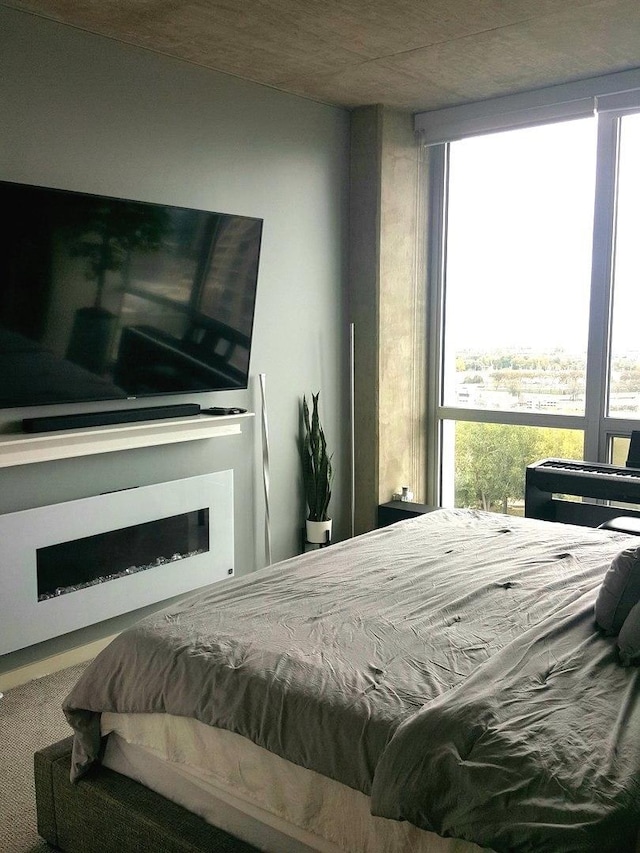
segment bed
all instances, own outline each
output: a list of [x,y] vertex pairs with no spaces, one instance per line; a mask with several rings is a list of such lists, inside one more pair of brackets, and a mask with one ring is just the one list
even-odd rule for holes
[[[633,658],[622,661],[618,635],[597,626],[594,613],[615,558],[638,547],[638,538],[615,532],[465,510],[438,510],[207,588],[121,633],[88,667],[63,704],[73,739],[39,759],[39,822],[64,851],[87,850],[61,818],[56,822],[56,797],[72,799],[65,812],[78,823],[112,826],[119,789],[126,806],[143,799],[147,806],[128,809],[123,825],[145,826],[145,807],[175,815],[197,831],[223,833],[193,846],[162,846],[166,825],[150,845],[120,839],[113,850],[264,850],[273,853],[312,851],[367,853],[466,853],[516,851],[630,853],[640,849],[640,670]],[[104,778],[111,794],[96,800],[95,789]],[[55,794],[51,768],[56,761],[60,793]]]
[[127,392],[106,379],[70,360],[56,355],[46,347],[34,340],[4,328],[0,326],[0,408],[18,406],[31,407],[35,400],[40,403],[78,402],[96,400],[127,400]]

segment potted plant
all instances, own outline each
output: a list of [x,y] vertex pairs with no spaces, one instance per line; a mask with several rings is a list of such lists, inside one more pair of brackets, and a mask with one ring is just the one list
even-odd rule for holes
[[306,523],[306,538],[309,543],[327,544],[331,541],[332,521],[328,514],[328,508],[330,500],[333,471],[324,433],[319,416],[319,392],[312,395],[312,413],[310,417],[308,402],[305,395],[302,402],[303,432],[301,447],[301,456],[304,492],[308,511]]

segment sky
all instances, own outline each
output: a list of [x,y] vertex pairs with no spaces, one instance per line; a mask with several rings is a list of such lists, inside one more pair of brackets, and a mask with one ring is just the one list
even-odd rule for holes
[[[455,340],[446,340],[454,350],[491,347],[549,349],[561,347],[571,352],[586,351],[590,281],[596,151],[596,119],[589,118],[464,140],[451,144],[447,268],[448,333],[455,329]],[[636,333],[640,302],[636,271],[640,268],[640,241],[637,234],[640,211],[640,172],[634,155],[640,142],[640,121],[638,116],[624,118],[616,282],[620,293],[614,327],[619,349],[640,348]]]

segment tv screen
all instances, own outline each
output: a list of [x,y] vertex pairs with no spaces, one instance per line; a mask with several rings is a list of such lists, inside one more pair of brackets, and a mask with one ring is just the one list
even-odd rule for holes
[[3,214],[0,243],[0,408],[33,406],[46,404],[126,399],[247,388],[262,228],[262,219],[87,194],[0,181],[0,209]]

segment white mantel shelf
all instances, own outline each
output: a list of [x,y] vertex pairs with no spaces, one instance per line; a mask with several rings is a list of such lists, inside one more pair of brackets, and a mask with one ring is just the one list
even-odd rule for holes
[[31,434],[24,433],[0,435],[0,468],[99,454],[105,453],[237,434],[241,433],[241,419],[253,417],[253,412],[238,415],[212,416],[203,415],[163,420],[158,420]]

